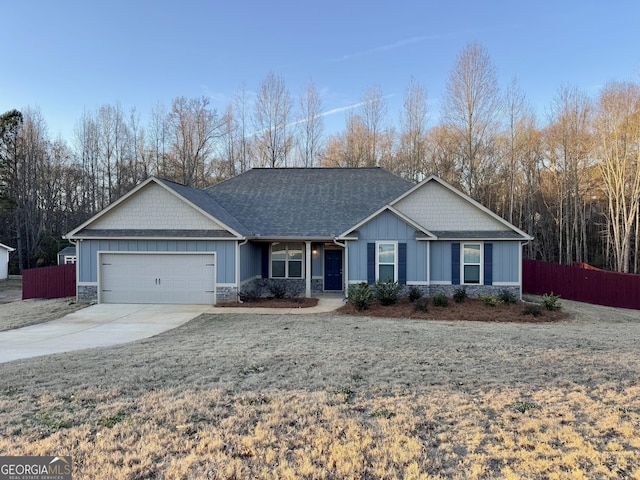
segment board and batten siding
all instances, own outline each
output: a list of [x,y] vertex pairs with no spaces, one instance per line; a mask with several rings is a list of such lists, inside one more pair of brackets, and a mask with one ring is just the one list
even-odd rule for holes
[[493,283],[519,283],[520,253],[521,245],[519,241],[493,241]]
[[261,267],[262,245],[250,242],[240,247],[241,253],[240,252],[241,266],[241,274],[240,279],[242,283],[253,278],[261,276]]
[[432,241],[430,244],[430,259],[429,263],[430,269],[430,282],[451,282],[452,278],[451,277],[451,242],[446,242]]
[[427,279],[426,271],[427,263],[427,241],[416,241],[416,229],[389,211],[386,211],[359,228],[357,233],[358,241],[348,241],[349,255],[349,281],[367,281],[367,244],[378,241],[394,241],[407,244],[407,283],[422,282],[426,283]]
[[216,252],[216,283],[236,283],[235,275],[236,241],[188,240],[84,240],[78,243],[81,257],[79,276],[79,282],[85,282],[90,283],[98,281],[97,276],[98,267],[97,262],[97,251],[127,252]]
[[[494,284],[499,283],[519,283],[519,250],[521,246],[519,241],[492,241],[483,243],[492,243],[493,247],[492,260],[493,265],[492,274],[492,281]],[[430,280],[432,283],[452,281],[451,268],[452,268],[451,247],[452,242],[432,241],[430,245]],[[469,241],[461,241],[455,243],[475,243],[471,240]]]

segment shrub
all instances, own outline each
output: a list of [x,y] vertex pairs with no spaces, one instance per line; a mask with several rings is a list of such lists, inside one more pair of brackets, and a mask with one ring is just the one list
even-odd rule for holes
[[514,293],[509,290],[505,289],[504,289],[499,293],[498,297],[503,303],[508,305],[511,304],[515,304],[518,300]]
[[368,309],[371,305],[373,301],[373,293],[371,289],[367,283],[360,283],[360,284],[351,286],[348,291],[349,297],[349,301],[358,311],[362,311]]
[[485,295],[480,297],[483,302],[485,306],[494,307],[499,306],[503,304],[503,301],[499,298],[494,295],[490,294]]
[[300,295],[305,291],[305,290],[304,286],[300,283],[296,282],[290,285],[288,289],[287,294],[288,298],[296,300],[299,300]]
[[249,288],[251,289],[243,290],[238,293],[238,299],[243,303],[248,303],[256,301],[260,298],[260,294],[257,288]]
[[409,294],[408,295],[410,302],[414,302],[420,298],[422,297],[422,291],[416,286],[411,286],[409,290]]
[[398,300],[398,296],[403,287],[396,282],[386,281],[377,281],[374,286],[374,296],[382,305],[386,306],[395,304]]
[[437,307],[447,307],[449,303],[448,298],[445,294],[441,293],[436,295],[433,298],[433,305]]
[[543,313],[541,306],[537,304],[528,304],[524,307],[523,314],[526,315],[531,315],[535,317],[541,316]]
[[462,303],[467,297],[466,287],[460,287],[456,288],[453,294],[453,298],[456,303]]
[[419,312],[427,312],[428,310],[429,298],[425,297],[420,297],[413,302],[414,311]]
[[552,291],[550,294],[544,294],[542,297],[542,302],[544,306],[547,310],[552,311],[558,310],[562,307],[559,301],[560,296],[554,295]]
[[285,283],[275,282],[269,284],[268,289],[272,297],[278,299],[282,299],[286,298],[287,294],[287,289]]

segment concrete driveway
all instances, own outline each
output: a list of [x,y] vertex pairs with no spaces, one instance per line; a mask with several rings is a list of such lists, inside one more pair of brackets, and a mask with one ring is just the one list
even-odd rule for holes
[[203,305],[149,305],[97,304],[49,322],[4,332],[0,332],[0,363],[25,358],[84,349],[116,345],[150,337],[179,326],[205,312],[210,311],[211,306]]

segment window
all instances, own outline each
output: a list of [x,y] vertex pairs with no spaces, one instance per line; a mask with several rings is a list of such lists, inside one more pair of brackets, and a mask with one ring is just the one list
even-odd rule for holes
[[377,266],[376,273],[377,275],[376,280],[385,281],[397,281],[397,263],[396,265],[397,257],[397,244],[393,242],[379,242],[377,245]]
[[64,264],[75,264],[76,262],[76,256],[64,256]]
[[273,243],[271,247],[271,277],[276,278],[302,278],[303,274],[303,257],[304,245],[301,243]]
[[463,284],[481,284],[481,267],[482,249],[481,244],[462,244],[463,253],[462,272],[463,280]]

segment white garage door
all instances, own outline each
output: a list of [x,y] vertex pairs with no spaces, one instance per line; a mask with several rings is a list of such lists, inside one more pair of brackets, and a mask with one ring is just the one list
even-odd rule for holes
[[213,304],[215,300],[215,255],[211,253],[207,254],[155,254],[100,253],[100,303],[154,303],[177,304]]

